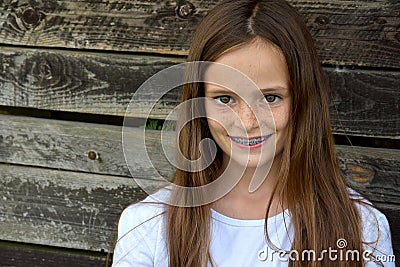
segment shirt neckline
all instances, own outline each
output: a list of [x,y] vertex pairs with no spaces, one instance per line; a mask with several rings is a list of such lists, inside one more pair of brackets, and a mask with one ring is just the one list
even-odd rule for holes
[[[222,214],[211,208],[211,218],[215,220],[229,225],[236,226],[240,226],[244,227],[248,226],[252,227],[253,226],[264,226],[265,224],[265,219],[239,219],[230,217]],[[285,219],[287,222],[290,218],[290,215],[288,209],[285,210],[273,216],[267,218],[267,224],[276,223],[281,221]]]

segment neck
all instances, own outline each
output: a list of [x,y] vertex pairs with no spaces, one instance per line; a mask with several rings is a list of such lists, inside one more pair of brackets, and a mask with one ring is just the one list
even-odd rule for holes
[[[269,170],[268,166],[264,166],[252,168],[248,167],[243,171],[243,167],[231,163],[228,168],[227,164],[222,164],[225,168],[225,172],[233,177],[243,172],[240,179],[233,189],[220,199],[213,204],[213,208],[222,213],[228,216],[243,219],[260,219],[265,217],[268,204],[271,200],[270,210],[267,216],[270,217],[280,212],[285,208],[281,206],[282,200],[275,196],[273,196],[273,191],[279,177],[280,157],[276,157]],[[252,184],[252,180],[262,181],[255,191],[248,190]]]

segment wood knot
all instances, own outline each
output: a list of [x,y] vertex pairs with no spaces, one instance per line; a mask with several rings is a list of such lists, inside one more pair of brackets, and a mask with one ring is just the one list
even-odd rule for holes
[[95,160],[99,159],[99,154],[97,152],[93,151],[89,151],[87,155],[90,160]]
[[28,8],[22,12],[21,16],[23,23],[27,26],[34,27],[39,24],[42,19],[43,19],[44,15],[36,10],[32,8]]
[[184,19],[188,17],[193,14],[195,10],[195,6],[190,2],[186,1],[180,1],[176,9],[176,12],[179,17]]
[[315,20],[316,23],[321,26],[325,26],[326,25],[330,23],[328,22],[330,22],[328,17],[324,16],[318,16]]
[[53,78],[52,75],[52,71],[50,65],[45,62],[41,62],[39,66],[39,76],[41,80],[41,81],[46,80],[51,80]]
[[346,168],[349,175],[352,181],[358,183],[364,184],[365,183],[369,183],[374,179],[375,175],[375,171],[372,169],[362,166],[353,164],[349,163],[351,164],[346,164]]

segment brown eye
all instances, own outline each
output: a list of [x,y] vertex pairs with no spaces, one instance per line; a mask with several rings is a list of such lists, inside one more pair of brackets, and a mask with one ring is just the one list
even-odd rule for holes
[[265,95],[265,99],[267,103],[275,103],[279,98],[278,96],[274,95]]
[[215,99],[222,104],[229,104],[231,101],[231,97],[227,96],[218,96],[220,97],[216,97]]

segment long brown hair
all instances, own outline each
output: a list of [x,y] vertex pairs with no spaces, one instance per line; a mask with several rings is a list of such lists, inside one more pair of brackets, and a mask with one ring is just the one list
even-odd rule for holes
[[[214,61],[228,50],[259,38],[278,47],[285,58],[289,73],[291,88],[291,112],[289,126],[289,139],[284,149],[279,180],[273,193],[285,199],[294,229],[293,249],[298,251],[313,250],[317,253],[330,247],[337,248],[336,243],[339,238],[344,238],[347,242],[346,249],[362,251],[360,218],[355,206],[355,201],[350,198],[336,160],[328,110],[328,89],[321,66],[314,47],[312,38],[303,20],[296,10],[283,0],[229,0],[221,3],[211,10],[199,25],[193,39],[187,61]],[[167,224],[167,240],[169,256],[169,267],[204,266],[212,262],[209,251],[210,237],[210,206],[204,205],[196,207],[186,207],[168,206],[166,212]],[[194,160],[200,157],[199,142],[205,138],[212,138],[205,118],[191,120],[181,131],[179,141],[180,149],[187,158]],[[203,171],[193,173],[177,170],[173,177],[173,182],[187,187],[204,185],[214,180],[221,165],[221,159],[219,154],[211,166]],[[331,261],[326,257],[321,261],[291,261],[289,266],[363,266],[363,261]],[[204,96],[204,87],[200,84],[187,84],[183,88],[181,101]],[[188,197],[176,190],[171,197],[177,199]],[[192,107],[181,114],[189,114],[198,107]],[[270,242],[267,233],[265,238]]]

